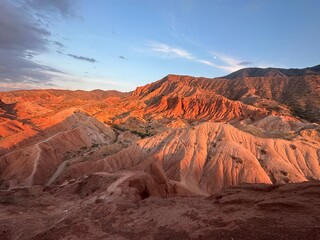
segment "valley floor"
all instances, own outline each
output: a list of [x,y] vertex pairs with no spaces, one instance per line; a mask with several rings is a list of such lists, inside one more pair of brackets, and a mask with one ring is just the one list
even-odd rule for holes
[[[42,191],[42,187],[36,186],[26,189],[17,189],[9,191],[1,191],[0,230],[0,239],[4,240],[19,239],[42,239],[141,239],[226,239],[230,240],[243,239],[320,239],[320,182],[305,182],[300,183],[281,185],[247,184],[226,188],[217,194],[206,197],[182,197],[162,198],[151,196],[138,195],[134,188],[114,188],[112,193],[106,191],[91,193],[86,186],[77,186],[74,192],[67,193],[63,186],[46,188]],[[109,187],[116,180],[110,179]]]

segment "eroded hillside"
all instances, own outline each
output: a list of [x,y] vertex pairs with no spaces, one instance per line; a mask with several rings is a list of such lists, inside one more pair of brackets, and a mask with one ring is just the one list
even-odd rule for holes
[[[251,239],[261,234],[272,240],[282,235],[286,239],[302,238],[315,240],[319,235],[319,230],[316,226],[319,194],[317,190],[320,177],[320,79],[319,66],[303,69],[244,69],[222,78],[198,78],[187,76],[169,75],[159,81],[140,87],[129,93],[96,90],[91,92],[54,90],[17,91],[0,93],[0,202],[1,206],[0,239],[217,239]],[[265,222],[274,222],[277,226],[258,227]],[[300,230],[298,222],[304,226]]]
[[[319,125],[308,120],[318,121],[319,101],[319,67],[304,69],[244,69],[222,78],[211,79],[172,75],[128,93],[95,90],[90,92],[79,91],[47,90],[21,91],[1,93],[1,139],[0,176],[6,186],[29,186],[35,184],[51,184],[58,180],[79,177],[83,174],[99,171],[114,172],[125,169],[142,169],[152,162],[158,162],[169,180],[178,182],[196,193],[212,193],[226,186],[245,182],[282,183],[319,179]],[[301,114],[292,114],[298,107]],[[303,120],[303,112],[308,112],[308,116]]]

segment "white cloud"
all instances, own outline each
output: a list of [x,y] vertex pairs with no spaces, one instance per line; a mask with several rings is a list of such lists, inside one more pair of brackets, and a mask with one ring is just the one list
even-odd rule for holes
[[233,72],[243,68],[246,67],[252,66],[252,63],[248,61],[242,61],[236,58],[219,53],[213,52],[211,52],[212,55],[215,60],[216,64],[214,64],[216,68],[218,68],[226,72]]
[[152,41],[153,42],[148,42],[147,46],[152,52],[157,54],[163,57],[176,58],[180,58],[188,60],[194,62],[203,64],[211,67],[220,69],[228,73],[233,72],[245,67],[252,66],[252,62],[240,60],[230,56],[225,55],[220,53],[210,52],[212,55],[212,61],[198,58],[188,51],[181,48],[170,46],[166,44]]
[[232,58],[232,57],[221,54],[214,53],[216,54],[214,56],[218,57],[221,61],[227,64],[227,66],[233,66],[235,67],[239,65],[240,61],[235,59],[236,58]]
[[[229,58],[230,62],[229,63],[224,61],[221,58],[222,64],[218,64],[211,61],[206,60],[198,59],[195,61],[201,63],[205,65],[220,69],[224,71],[230,73],[228,72],[233,72],[238,70],[244,67],[237,64],[239,63],[233,62],[233,59]],[[232,65],[231,63],[231,59],[233,63]],[[213,59],[218,59],[217,57]]]
[[196,62],[201,63],[205,65],[207,65],[213,67],[217,67],[213,62],[206,60],[197,59]]
[[167,57],[174,57],[183,58],[189,60],[193,60],[194,58],[194,56],[190,53],[187,51],[180,48],[173,47],[163,43],[154,42],[150,42],[147,44],[151,51],[152,51]]

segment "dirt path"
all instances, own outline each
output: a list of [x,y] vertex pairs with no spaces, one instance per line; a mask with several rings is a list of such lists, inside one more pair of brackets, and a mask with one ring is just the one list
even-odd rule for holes
[[121,173],[121,177],[114,182],[108,187],[107,191],[108,193],[112,193],[115,192],[119,185],[127,179],[133,176],[135,174],[132,172],[128,172],[124,173]]
[[116,192],[120,184],[122,183],[129,178],[137,174],[134,172],[125,172],[115,173],[101,172],[97,172],[94,174],[104,176],[115,176],[113,175],[121,176],[109,186],[106,191],[109,194]]
[[67,160],[63,162],[59,165],[59,166],[56,171],[50,178],[46,184],[46,186],[50,186],[61,174],[63,172],[64,172],[67,166],[66,167],[67,163],[71,160]]
[[[88,123],[91,118],[92,117],[88,117],[84,123],[77,127],[72,129],[59,132],[48,138],[44,140],[39,142],[35,145],[38,150],[38,153],[36,158],[34,162],[34,165],[33,170],[29,177],[25,180],[27,186],[32,186],[33,184],[34,175],[35,175],[39,162],[39,161],[41,154],[41,149],[39,145],[47,142],[59,135],[65,133],[69,132],[84,126]],[[49,180],[47,184],[51,181],[53,182],[64,170],[68,161],[64,161],[58,168],[51,178]],[[75,115],[78,119],[79,120],[80,120],[77,115]]]
[[[69,163],[76,162],[79,158],[84,157],[90,153],[91,151],[88,152],[84,153],[84,155],[82,156],[80,156],[74,159],[70,159],[65,161],[60,164],[55,173],[54,173],[46,184],[46,186],[50,186],[65,170],[67,166],[66,166],[69,161]],[[114,141],[109,144],[113,144],[117,142],[118,141],[119,133],[115,131],[116,135],[116,137]]]

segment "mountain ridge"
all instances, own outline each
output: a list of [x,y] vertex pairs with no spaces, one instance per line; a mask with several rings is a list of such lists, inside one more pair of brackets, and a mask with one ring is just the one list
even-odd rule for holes
[[[251,239],[262,236],[270,239],[299,237],[305,239],[317,239],[320,233],[318,228],[320,163],[320,74],[310,74],[310,69],[297,75],[296,70],[288,70],[287,75],[277,70],[260,70],[268,76],[258,77],[245,70],[247,76],[230,79],[169,75],[155,82],[139,87],[128,93],[98,90],[91,91],[47,90],[0,92],[0,204],[1,208],[0,239],[54,239],[58,238],[105,239],[218,239]],[[314,66],[312,71],[318,71],[320,67]],[[275,223],[265,225],[266,221]]]
[[[238,78],[231,81],[224,78],[201,78],[175,75],[171,74],[159,80],[141,87],[130,93],[96,90],[88,92],[84,91],[46,90],[8,92],[0,94],[1,102],[0,107],[4,112],[1,119],[0,129],[2,133],[0,160],[6,167],[0,174],[5,179],[20,176],[18,182],[24,183],[24,178],[28,179],[25,169],[31,169],[33,164],[32,157],[40,154],[38,141],[47,141],[41,148],[48,152],[52,147],[46,145],[52,142],[47,140],[52,138],[61,131],[65,132],[67,128],[64,120],[92,117],[98,122],[89,127],[81,127],[81,138],[85,139],[84,150],[76,150],[76,144],[72,148],[74,160],[68,162],[72,163],[71,169],[78,166],[86,166],[87,158],[79,155],[88,156],[89,151],[93,162],[116,153],[101,145],[101,149],[108,149],[108,154],[94,147],[95,152],[90,152],[91,144],[104,144],[99,132],[94,125],[104,124],[112,136],[121,136],[122,141],[114,140],[117,151],[125,150],[138,141],[133,135],[139,138],[147,138],[151,141],[158,141],[160,145],[166,146],[167,142],[158,137],[168,131],[175,135],[181,130],[196,128],[204,124],[220,123],[223,129],[229,129],[228,124],[235,128],[233,132],[240,131],[239,135],[263,138],[263,144],[267,144],[268,139],[295,141],[300,140],[317,143],[319,139],[319,125],[308,122],[308,118],[298,117],[292,114],[291,106],[302,101],[313,101],[312,105],[304,109],[311,116],[317,118],[319,96],[310,95],[302,97],[303,91],[297,86],[290,87],[290,82],[300,83],[305,86],[310,85],[319,86],[320,76],[288,77],[281,76],[274,81],[274,77],[252,77]],[[51,170],[49,176],[39,172],[39,178],[38,184],[44,184],[58,167],[67,162],[59,158],[69,150],[62,148],[59,157],[48,154],[48,166]],[[319,178],[317,172],[305,174],[301,169],[299,173],[290,168],[285,170],[290,177],[287,181],[306,180],[309,175],[313,178]],[[19,157],[14,154],[10,155],[6,152],[18,152],[20,156],[28,156],[22,166],[24,173],[13,170]],[[209,152],[201,153],[198,149],[194,154],[196,158],[200,158],[202,163]],[[301,152],[305,148],[300,144],[289,143]],[[282,102],[283,95],[288,99],[292,98],[292,103]],[[185,151],[199,148],[192,143]],[[99,139],[99,143],[92,143],[91,137]],[[68,134],[63,136],[73,138],[71,128]],[[254,162],[261,167],[262,163],[255,158]],[[273,182],[269,175],[264,182]],[[226,185],[238,182],[227,180]],[[279,169],[274,169],[272,174],[278,174]],[[221,141],[222,146],[227,146],[228,142]],[[303,162],[308,158],[305,156],[298,161]],[[283,151],[289,152],[293,151],[290,147]],[[8,111],[15,115],[9,118]],[[241,156],[242,161],[247,161],[245,156]],[[315,95],[320,88],[313,89]],[[163,169],[169,179],[171,175]],[[241,145],[236,151],[243,151]],[[128,154],[126,161],[132,161]],[[202,135],[206,137],[206,133],[194,133]],[[317,66],[306,69],[318,69]],[[157,154],[168,154],[161,151]],[[215,145],[220,142],[216,138]],[[104,145],[112,145],[109,141]],[[18,151],[27,146],[26,150]],[[279,147],[278,154],[283,150]]]
[[271,67],[265,68],[260,68],[256,67],[250,68],[243,68],[223,77],[224,78],[232,79],[238,77],[275,77],[280,76],[278,77],[289,76],[287,77],[306,75],[316,75],[320,74],[320,64],[312,67],[302,68],[287,68],[289,69],[281,68],[275,68]]

